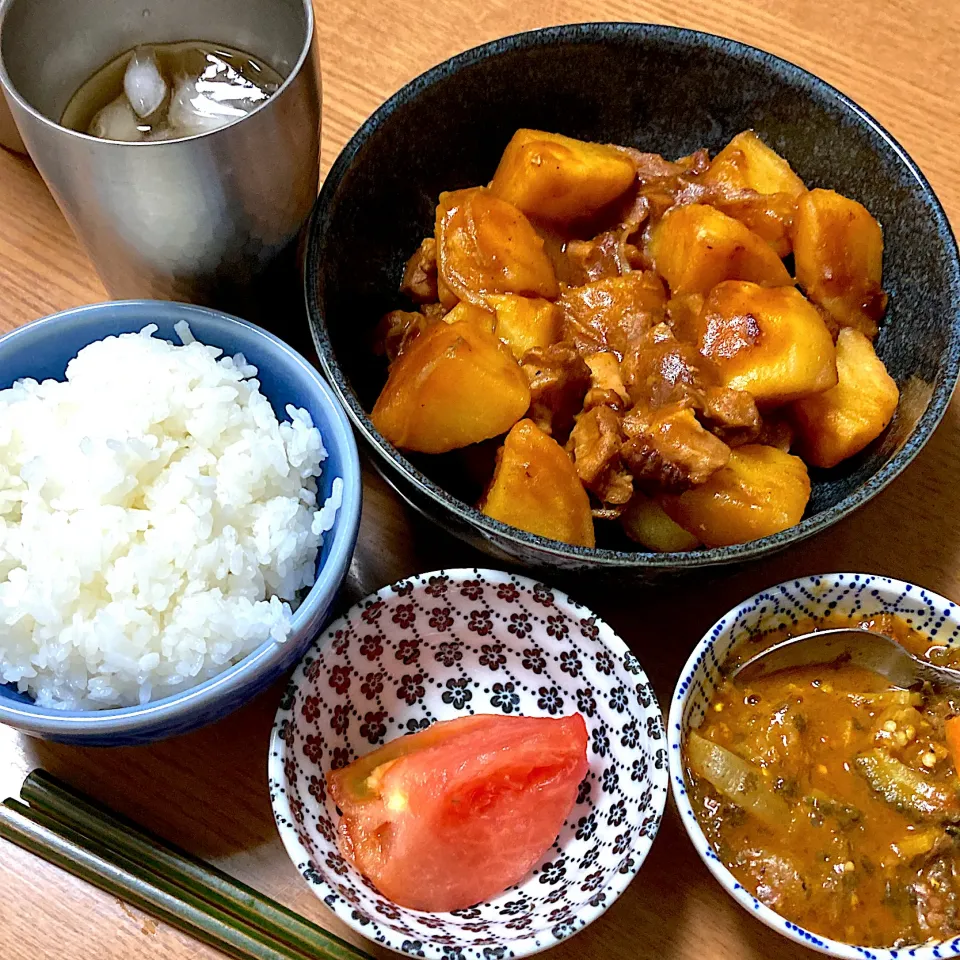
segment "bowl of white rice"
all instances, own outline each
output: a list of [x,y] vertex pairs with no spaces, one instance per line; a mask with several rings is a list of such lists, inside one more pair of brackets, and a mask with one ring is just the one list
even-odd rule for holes
[[0,721],[34,735],[83,744],[128,745],[179,734],[211,722],[246,702],[296,662],[327,620],[357,543],[362,485],[356,445],[346,415],[316,368],[277,337],[235,317],[188,304],[130,300],[82,307],[33,322],[0,339]]

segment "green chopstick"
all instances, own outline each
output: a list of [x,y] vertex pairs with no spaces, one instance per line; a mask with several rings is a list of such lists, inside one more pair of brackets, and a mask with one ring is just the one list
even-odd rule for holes
[[19,795],[31,806],[146,868],[156,875],[258,927],[270,936],[307,954],[328,957],[332,960],[369,960],[369,955],[213,866],[175,847],[131,821],[109,810],[41,770],[36,770],[25,779]]
[[177,886],[158,877],[118,854],[98,849],[94,842],[52,818],[13,799],[7,799],[0,807],[0,836],[37,855],[43,859],[174,926],[240,960],[304,960],[303,954],[281,943],[272,943],[265,934],[242,923],[234,917]]
[[115,854],[136,865],[151,876],[169,884],[266,934],[271,942],[326,960],[373,960],[368,954],[209,864],[176,847],[129,820],[111,811],[43,771],[37,770],[26,776],[20,796],[35,810],[89,841],[99,854]]

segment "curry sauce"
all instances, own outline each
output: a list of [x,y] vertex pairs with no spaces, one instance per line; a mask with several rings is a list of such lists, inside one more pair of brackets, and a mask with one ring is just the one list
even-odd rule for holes
[[[700,728],[690,732],[684,753],[692,804],[700,824],[718,856],[747,890],[786,918],[818,934],[861,946],[894,946],[945,939],[960,933],[960,784],[949,740],[959,741],[957,725],[948,722],[960,712],[960,697],[928,688],[910,691],[893,688],[882,676],[847,663],[784,670],[756,680],[724,681],[717,689]],[[929,642],[898,618],[886,614],[869,620],[832,618],[766,634],[742,644],[729,663],[732,668],[773,643],[816,628],[861,625],[891,635],[913,652],[945,665],[956,662],[960,656]]]

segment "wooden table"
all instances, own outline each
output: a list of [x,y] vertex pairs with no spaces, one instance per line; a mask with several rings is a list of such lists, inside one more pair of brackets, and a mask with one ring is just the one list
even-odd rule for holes
[[[517,30],[599,18],[657,21],[726,34],[799,62],[852,96],[891,130],[924,169],[955,223],[960,215],[960,102],[954,64],[960,42],[952,0],[707,0],[682,7],[664,0],[526,0],[344,0],[317,5],[325,91],[322,165],[326,170],[349,136],[381,101],[419,72],[467,47]],[[0,729],[0,796],[15,795],[26,772],[38,764],[357,943],[308,890],[283,852],[273,824],[266,787],[266,749],[279,690],[274,689],[212,728],[153,747],[115,750],[79,749],[47,744]],[[953,471],[960,469],[960,415],[954,403],[944,423],[913,466],[882,496],[825,535],[752,568],[670,587],[598,591],[583,583],[576,596],[610,621],[637,651],[665,705],[687,653],[717,616],[759,588],[796,575],[835,570],[869,571],[908,579],[960,600],[960,511],[955,507]],[[717,886],[692,850],[671,805],[647,863],[629,889],[587,932],[553,950],[554,960],[649,960],[653,958],[802,958],[808,955],[749,917]],[[219,954],[5,843],[0,842],[0,960],[106,960],[135,957],[204,958]],[[107,297],[29,161],[0,150],[0,332],[54,311]],[[449,565],[483,564],[483,559],[404,508],[367,464],[362,529],[344,593],[344,605],[401,576]]]

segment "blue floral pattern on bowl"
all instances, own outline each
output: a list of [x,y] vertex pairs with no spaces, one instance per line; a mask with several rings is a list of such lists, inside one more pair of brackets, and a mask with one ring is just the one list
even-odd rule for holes
[[[536,953],[575,933],[599,916],[625,889],[645,859],[660,822],[667,794],[667,754],[661,714],[653,692],[635,656],[607,624],[560,592],[526,578],[488,570],[466,569],[429,573],[398,582],[361,601],[320,636],[296,670],[276,718],[269,759],[270,790],[277,824],[289,855],[316,894],[343,921],[373,941],[411,956],[450,960],[504,960]],[[575,805],[554,844],[527,879],[488,902],[450,913],[426,913],[402,908],[384,899],[340,854],[336,842],[337,810],[326,793],[325,774],[391,739],[420,730],[434,722],[472,714],[560,716],[580,711],[587,725],[589,767]]]
[[735,644],[747,636],[807,619],[838,615],[868,616],[883,613],[895,614],[924,635],[950,646],[960,642],[960,610],[954,603],[924,588],[883,576],[853,573],[838,573],[811,576],[781,583],[758,593],[730,611],[709,630],[692,653],[680,676],[670,707],[668,725],[668,746],[671,788],[686,831],[709,870],[738,903],[772,929],[801,944],[828,955],[851,960],[931,960],[960,955],[960,937],[941,943],[891,949],[858,946],[837,941],[807,931],[764,905],[743,887],[718,858],[699,826],[687,794],[682,761],[682,743],[688,730],[698,728],[721,677],[721,667]]

